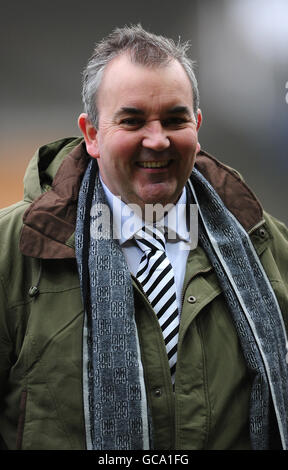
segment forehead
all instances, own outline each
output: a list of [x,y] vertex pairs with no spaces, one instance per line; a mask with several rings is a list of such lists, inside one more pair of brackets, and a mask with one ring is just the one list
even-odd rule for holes
[[156,66],[150,67],[139,64],[132,63],[128,55],[124,54],[115,58],[109,63],[104,71],[100,87],[98,93],[98,107],[106,108],[110,106],[115,107],[124,106],[138,106],[142,103],[144,107],[157,102],[167,102],[167,106],[180,105],[193,106],[193,96],[191,83],[183,67],[177,60],[173,59],[166,65]]

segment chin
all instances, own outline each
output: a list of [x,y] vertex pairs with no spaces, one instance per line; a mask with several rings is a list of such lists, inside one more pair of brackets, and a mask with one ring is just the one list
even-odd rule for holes
[[165,188],[160,184],[158,185],[152,185],[144,191],[142,193],[140,197],[144,204],[160,204],[164,205],[176,202],[179,197],[181,190],[177,191],[175,187],[167,191],[167,186],[165,183]]
[[143,202],[144,206],[149,204],[152,205],[161,204],[159,205],[165,206],[169,204],[173,204],[176,203],[179,197],[178,195],[178,197],[174,195],[172,196],[167,196],[167,195],[159,197],[153,197],[150,195],[151,196],[144,199],[142,199],[142,204]]

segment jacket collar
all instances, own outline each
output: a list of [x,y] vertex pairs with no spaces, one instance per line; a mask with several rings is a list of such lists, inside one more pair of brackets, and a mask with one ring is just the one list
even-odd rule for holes
[[[90,157],[87,153],[83,142],[80,142],[68,155],[63,161],[53,181],[51,190],[44,193],[31,204],[24,214],[23,219],[23,225],[20,238],[20,249],[23,255],[37,258],[52,259],[75,258],[74,248],[70,242],[75,230],[78,195],[83,177]],[[200,151],[196,159],[196,167],[216,190],[226,206],[240,222],[247,232],[251,231],[263,221],[263,211],[259,201],[237,173],[204,151]]]

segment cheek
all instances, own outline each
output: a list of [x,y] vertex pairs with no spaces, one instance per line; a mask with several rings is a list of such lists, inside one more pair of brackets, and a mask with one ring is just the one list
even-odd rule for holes
[[134,152],[136,152],[139,147],[140,143],[140,139],[133,133],[121,133],[119,132],[106,140],[107,146],[106,144],[105,154],[110,153],[110,156],[115,159],[121,161],[125,161],[129,159],[133,156]]
[[183,132],[181,136],[177,137],[177,141],[175,138],[174,143],[180,153],[187,164],[191,163],[192,161],[194,162],[195,157],[199,150],[199,146],[197,137],[194,132]]

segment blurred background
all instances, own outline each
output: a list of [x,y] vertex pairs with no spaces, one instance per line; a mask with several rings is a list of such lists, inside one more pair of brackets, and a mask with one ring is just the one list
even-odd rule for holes
[[60,0],[53,2],[38,0],[11,0],[1,2],[0,21],[1,66],[0,109],[0,208],[22,199],[23,189],[22,181],[27,163],[39,146],[66,136],[80,135],[77,125],[77,118],[82,109],[81,96],[81,75],[95,43],[117,26],[141,22],[144,28],[156,33],[191,41],[190,57],[197,61],[196,74],[199,82],[200,104],[204,118],[199,138],[203,148],[227,164],[239,170],[267,210],[288,224],[287,198],[288,146],[288,0],[142,0],[103,1],[93,0]]

